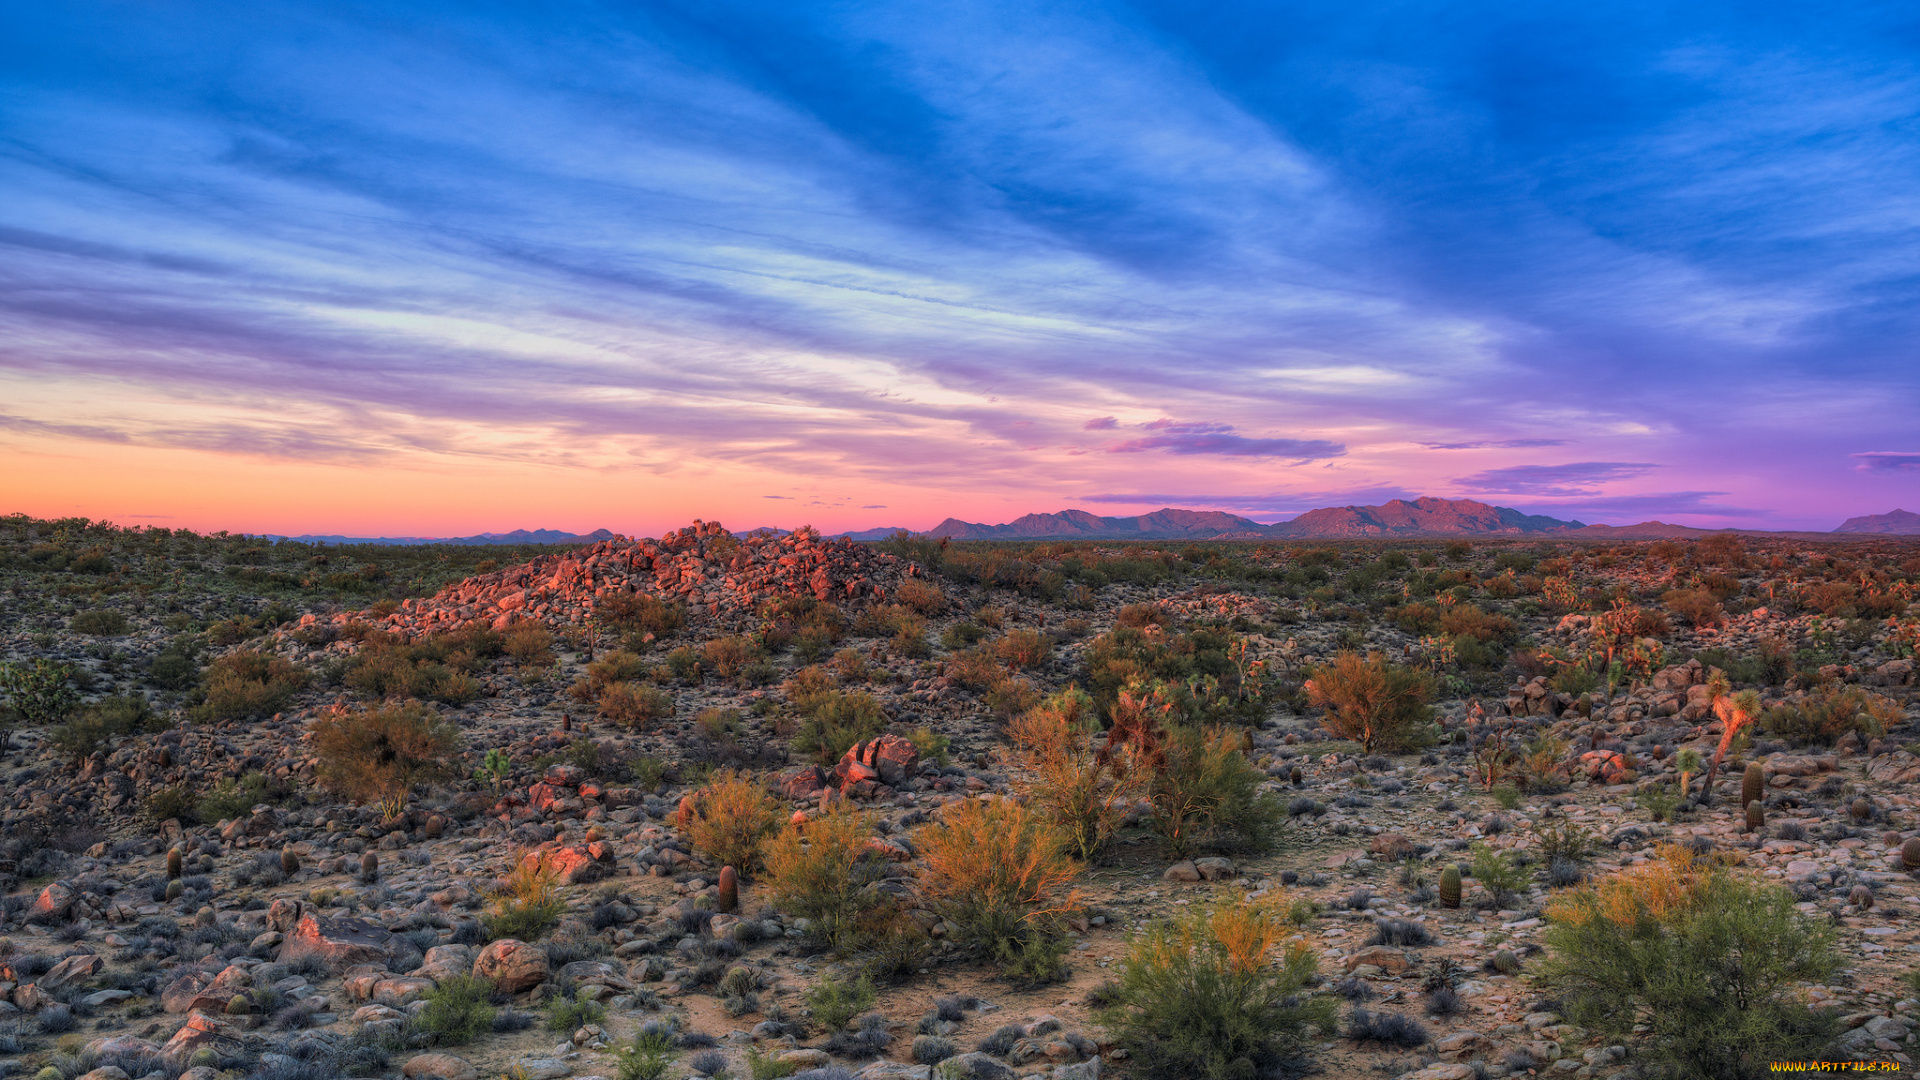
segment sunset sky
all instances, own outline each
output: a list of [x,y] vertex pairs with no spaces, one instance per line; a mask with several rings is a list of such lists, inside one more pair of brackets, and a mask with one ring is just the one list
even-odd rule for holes
[[1113,515],[1176,506],[1281,520],[1311,508],[1422,495],[1465,497],[1590,522],[1831,529],[1847,516],[1920,508],[1920,7],[1888,4],[1062,3],[246,4],[61,2],[0,7],[0,510],[248,532],[453,535],[526,526],[655,534],[700,517],[733,526],[914,527],[1075,507]]

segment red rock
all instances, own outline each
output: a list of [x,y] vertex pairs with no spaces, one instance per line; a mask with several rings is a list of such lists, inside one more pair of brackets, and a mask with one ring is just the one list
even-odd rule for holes
[[283,964],[305,956],[317,956],[335,972],[356,964],[371,963],[386,964],[392,957],[392,933],[358,918],[328,918],[306,910],[288,934],[276,959]]
[[825,772],[818,766],[805,766],[780,779],[777,783],[779,792],[787,798],[803,800],[811,798],[813,794],[826,785]]
[[527,853],[520,862],[523,868],[534,872],[543,867],[564,884],[584,884],[599,880],[608,873],[611,851],[603,844],[598,844],[608,857],[604,862],[584,847],[565,847]]
[[528,793],[528,804],[532,809],[544,812],[550,811],[558,801],[571,796],[573,792],[569,789],[565,790],[545,782],[532,785]]
[[72,888],[63,882],[56,881],[49,884],[42,890],[28,910],[27,921],[39,921],[54,920],[66,917],[76,901],[77,895]]
[[541,948],[513,939],[505,938],[489,943],[476,958],[472,973],[476,977],[491,979],[502,992],[512,994],[533,988],[548,978],[550,968],[547,954]]
[[162,1048],[163,1055],[176,1060],[185,1060],[196,1050],[207,1047],[237,1051],[244,1047],[244,1041],[232,1026],[203,1013],[192,1013],[186,1022]]

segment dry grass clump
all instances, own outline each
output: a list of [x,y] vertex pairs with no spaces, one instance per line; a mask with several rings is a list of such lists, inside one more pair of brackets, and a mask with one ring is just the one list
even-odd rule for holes
[[530,668],[544,668],[552,665],[557,659],[553,652],[554,637],[542,623],[528,620],[514,623],[505,630],[503,645],[504,652],[522,666]]
[[683,800],[674,820],[688,834],[697,849],[742,874],[755,874],[761,866],[763,849],[781,826],[781,806],[762,785],[731,770],[723,770],[705,787]]
[[1053,640],[1046,634],[1036,630],[1011,630],[994,643],[994,652],[1010,669],[1023,670],[1037,667],[1048,659],[1053,647]]
[[405,702],[374,709],[330,711],[311,727],[310,736],[319,761],[318,777],[322,785],[358,803],[379,802],[392,817],[398,814],[412,785],[442,778],[449,773],[449,762],[460,742],[457,729],[417,702]]

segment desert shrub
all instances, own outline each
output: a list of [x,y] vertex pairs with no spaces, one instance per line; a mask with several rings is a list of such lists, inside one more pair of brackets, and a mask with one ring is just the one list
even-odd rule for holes
[[648,676],[652,667],[644,658],[632,652],[622,650],[609,653],[587,665],[585,675],[569,688],[569,696],[582,703],[594,703],[611,686],[617,683],[644,681]]
[[287,796],[286,789],[276,785],[261,771],[251,771],[238,780],[231,778],[223,779],[192,805],[190,817],[206,824],[235,819],[249,813],[255,805],[278,803]]
[[867,848],[872,832],[852,809],[840,808],[806,821],[804,826],[789,825],[767,844],[764,853],[766,887],[774,903],[784,911],[815,921],[819,938],[837,947],[851,943],[885,897],[869,886],[885,877],[886,864]]
[[899,604],[923,615],[935,614],[946,607],[947,599],[938,587],[922,579],[908,578],[894,591],[894,598]]
[[1035,667],[1045,662],[1052,650],[1053,644],[1052,639],[1044,633],[1036,630],[1014,630],[1008,632],[996,641],[993,646],[996,655],[1012,669],[1021,670]]
[[844,1028],[856,1017],[869,1010],[877,999],[877,992],[871,981],[864,976],[849,982],[829,976],[822,979],[805,997],[816,1023],[826,1032],[837,1032]]
[[1476,842],[1470,847],[1472,876],[1488,892],[1491,903],[1502,908],[1515,902],[1527,883],[1527,874],[1516,863],[1511,853],[1499,851],[1484,842]]
[[200,677],[200,670],[191,645],[183,641],[176,641],[162,648],[148,663],[147,676],[152,683],[164,689],[185,690],[196,684]]
[[1144,790],[1147,774],[1136,754],[1098,752],[1091,738],[1100,730],[1092,697],[1074,688],[1055,695],[1010,723],[1006,731],[1015,760],[1034,775],[1030,799],[1065,831],[1078,858],[1089,861],[1106,846],[1136,798]]
[[504,633],[504,652],[517,662],[528,667],[547,667],[556,660],[552,647],[554,642],[553,635],[545,626],[536,621],[527,620],[514,623]]
[[1078,903],[1069,888],[1081,869],[1066,834],[1045,817],[1019,803],[1002,800],[965,800],[945,806],[938,824],[918,835],[926,866],[920,880],[923,896],[959,930],[961,937],[998,958],[1004,971],[1028,981],[1046,981],[1032,977],[1060,974],[1057,920]]
[[215,660],[204,673],[206,699],[192,711],[195,720],[210,721],[262,719],[278,711],[307,683],[307,673],[284,658],[253,651],[237,651]]
[[99,636],[119,636],[129,633],[131,624],[124,614],[116,610],[108,608],[85,611],[74,615],[69,622],[69,628],[77,633]]
[[1854,612],[1857,593],[1855,586],[1847,581],[1821,582],[1803,587],[1799,595],[1799,600],[1802,605],[1830,616],[1850,615]]
[[57,750],[76,760],[83,759],[109,746],[114,739],[165,728],[165,721],[151,710],[145,698],[136,694],[108,698],[86,709],[77,717],[52,729],[47,740]]
[[686,622],[684,606],[663,601],[655,597],[642,594],[615,594],[597,601],[596,617],[641,639],[649,635],[655,638],[663,638],[682,628]]
[[671,1030],[658,1023],[647,1025],[635,1033],[630,1041],[613,1049],[617,1080],[662,1080],[674,1056],[675,1041]]
[[1159,1080],[1269,1076],[1300,1061],[1316,1031],[1330,1030],[1334,1017],[1330,1002],[1307,994],[1316,977],[1315,952],[1291,933],[1277,902],[1259,904],[1227,904],[1195,908],[1174,919],[1157,922],[1134,938],[1120,967],[1118,986],[1102,1015],[1115,1040],[1129,1051],[1142,1075]]
[[755,642],[748,638],[736,635],[709,640],[702,648],[704,667],[723,679],[732,680],[738,679],[752,665],[765,658],[765,654]]
[[1451,638],[1470,637],[1481,643],[1501,642],[1510,643],[1515,640],[1517,631],[1514,622],[1506,616],[1488,613],[1473,604],[1457,604],[1446,608],[1440,616],[1439,622],[1442,633]]
[[1011,718],[1036,706],[1042,699],[1042,692],[1032,681],[1021,677],[1004,677],[995,681],[987,690],[983,700],[994,714],[1002,718]]
[[1760,728],[1769,734],[1798,741],[1831,745],[1849,732],[1856,732],[1865,738],[1883,733],[1888,725],[1899,723],[1903,717],[1901,706],[1888,698],[1856,686],[1833,682],[1818,686],[1797,702],[1785,704],[1766,710],[1759,719]]
[[944,671],[946,676],[965,688],[978,691],[984,690],[1006,677],[1007,673],[1003,664],[992,652],[984,648],[975,648],[954,654],[946,661]]
[[331,790],[358,803],[377,802],[394,817],[404,805],[405,795],[415,784],[435,781],[449,774],[449,763],[460,742],[458,729],[416,701],[362,710],[335,709],[311,726],[310,736],[319,761],[318,780]]
[[1346,1036],[1356,1041],[1376,1042],[1391,1046],[1413,1047],[1429,1042],[1430,1036],[1426,1028],[1416,1020],[1403,1014],[1386,1012],[1376,1013],[1356,1006],[1351,1012]]
[[726,769],[682,804],[676,816],[676,824],[688,833],[695,847],[724,865],[731,865],[742,875],[756,874],[762,863],[762,850],[779,829],[783,815],[779,804],[761,784]]
[[988,631],[976,624],[965,621],[953,623],[943,631],[940,638],[942,646],[950,651],[957,652],[975,645],[986,637]]
[[1787,889],[1737,877],[1722,860],[1698,858],[1683,848],[1665,847],[1657,861],[1562,894],[1548,908],[1548,975],[1560,993],[1566,1014],[1578,1023],[1626,1041],[1638,1024],[1645,1055],[1660,1072],[1677,1077],[1741,1080],[1766,1076],[1771,1061],[1826,1058],[1838,1027],[1833,1013],[1810,1010],[1794,993],[1795,984],[1824,982],[1840,965],[1830,924],[1800,916]]
[[467,975],[456,975],[439,981],[438,985],[424,995],[426,1005],[412,1020],[411,1028],[415,1034],[424,1035],[431,1044],[452,1046],[465,1044],[492,1031],[496,1012],[490,1001],[496,985],[490,980]]
[[1159,745],[1149,756],[1150,775],[1148,796],[1154,808],[1154,826],[1176,855],[1202,850],[1262,852],[1272,849],[1287,812],[1277,796],[1260,790],[1267,777],[1247,760],[1241,749],[1240,735],[1225,729],[1204,730],[1190,725],[1167,728]]
[[1686,619],[1689,624],[1697,628],[1719,626],[1723,613],[1720,602],[1710,593],[1700,589],[1675,589],[1663,594],[1661,601],[1676,614]]
[[1365,750],[1414,748],[1430,740],[1429,727],[1430,707],[1426,704],[1432,693],[1432,684],[1424,673],[1389,662],[1378,652],[1365,657],[1346,650],[1328,664],[1313,669],[1305,685],[1312,703],[1327,710],[1322,724],[1337,735],[1360,742]]
[[642,729],[674,715],[674,704],[672,696],[659,688],[636,683],[618,682],[607,686],[598,699],[597,714],[606,721],[634,729]]
[[835,763],[851,746],[884,732],[887,721],[886,714],[879,700],[866,693],[826,690],[813,697],[805,718],[793,741],[794,750],[826,764]]
[[593,999],[580,997],[577,990],[573,996],[557,995],[549,1004],[546,1026],[549,1031],[564,1034],[570,1034],[585,1025],[598,1023],[605,1018],[606,1008]]
[[489,940],[508,938],[523,941],[536,941],[554,928],[565,909],[565,902],[557,895],[558,871],[543,858],[523,858],[497,891],[489,911],[482,915],[481,922]]

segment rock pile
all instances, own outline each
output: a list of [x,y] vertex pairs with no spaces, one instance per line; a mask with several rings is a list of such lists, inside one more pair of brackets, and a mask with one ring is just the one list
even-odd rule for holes
[[584,622],[617,596],[643,595],[684,604],[689,618],[727,625],[743,621],[765,600],[785,596],[806,596],[843,605],[885,602],[904,578],[918,573],[916,566],[847,539],[823,540],[809,530],[777,537],[758,533],[737,539],[716,522],[698,522],[658,540],[609,540],[467,579],[428,598],[407,600],[389,615],[346,611],[327,618],[308,614],[299,624],[367,622],[407,638],[478,621],[502,630],[517,620],[535,620],[554,627]]

